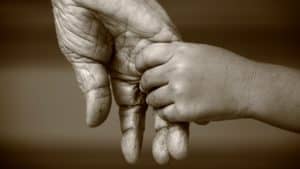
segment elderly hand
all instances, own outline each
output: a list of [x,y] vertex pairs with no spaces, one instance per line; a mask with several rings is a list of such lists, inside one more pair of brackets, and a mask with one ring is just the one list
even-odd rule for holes
[[[159,42],[170,42],[180,40],[174,26],[165,12],[155,0],[52,0],[53,8],[58,39],[60,48],[63,53],[72,64],[80,87],[85,94],[87,107],[87,124],[90,126],[96,126],[100,124],[105,120],[110,109],[111,99],[109,79],[110,75],[115,98],[117,103],[120,107],[119,111],[123,135],[121,144],[123,153],[128,162],[133,163],[137,161],[141,147],[144,128],[145,112],[147,108],[143,94],[139,89],[139,82],[141,74],[136,70],[135,61],[135,57],[142,49],[147,47],[152,44]],[[155,127],[157,132],[153,142],[153,155],[158,163],[166,163],[169,159],[169,154],[176,159],[180,159],[186,156],[188,141],[188,123],[178,123],[170,124],[156,116],[155,119]]]

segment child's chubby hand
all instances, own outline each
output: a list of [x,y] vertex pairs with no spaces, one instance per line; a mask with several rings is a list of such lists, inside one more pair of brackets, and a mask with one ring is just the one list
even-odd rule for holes
[[207,45],[203,45],[178,42],[172,43],[162,43],[152,45],[144,49],[136,58],[136,68],[143,74],[140,83],[141,90],[147,93],[147,104],[154,108],[155,112],[165,119],[171,122],[189,122],[204,123],[212,121],[252,117],[249,108],[249,95],[252,89],[251,84],[256,75],[255,70],[256,63],[244,58],[224,49]]

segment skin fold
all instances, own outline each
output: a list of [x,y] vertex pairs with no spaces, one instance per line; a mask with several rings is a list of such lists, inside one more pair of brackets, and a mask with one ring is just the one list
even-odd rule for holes
[[[120,107],[119,112],[121,124],[122,135],[121,147],[125,158],[129,163],[133,163],[137,161],[141,148],[145,122],[145,113],[147,106],[145,99],[145,95],[140,91],[139,86],[141,72],[136,70],[135,61],[136,56],[145,48],[152,44],[163,42],[168,42],[179,41],[180,37],[176,31],[174,26],[165,12],[155,0],[61,0],[52,0],[57,35],[60,49],[73,66],[78,83],[86,98],[87,111],[87,124],[92,127],[98,126],[107,118],[110,108],[112,96],[110,90],[112,87],[115,100]],[[156,161],[161,164],[168,162],[170,154],[174,159],[181,159],[185,157],[187,153],[188,139],[188,123],[169,123],[156,116],[155,119],[155,128],[157,132],[153,142],[153,154]]]
[[178,42],[172,43],[163,43],[151,45],[144,49],[136,59],[136,63],[137,69],[144,72],[141,79],[140,88],[147,93],[146,103],[154,108],[159,116],[168,121],[175,122],[193,122],[205,124],[211,121],[215,121],[245,118],[253,118],[290,131],[300,132],[300,102],[299,98],[300,92],[300,71],[281,66],[255,62],[240,56],[227,50],[217,47],[201,44],[197,44]]

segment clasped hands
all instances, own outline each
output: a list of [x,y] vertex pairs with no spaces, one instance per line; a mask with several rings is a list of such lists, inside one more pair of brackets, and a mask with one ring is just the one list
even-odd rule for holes
[[[136,68],[135,61],[138,54],[149,45],[161,42],[169,43],[175,41],[180,41],[180,37],[165,11],[155,0],[52,0],[53,10],[58,41],[60,49],[67,59],[73,66],[79,86],[84,94],[86,99],[86,121],[89,126],[96,127],[105,121],[110,110],[112,97],[111,92],[111,87],[116,101],[119,106],[119,112],[121,124],[122,138],[121,143],[122,151],[126,160],[130,163],[136,162],[139,155],[142,143],[145,121],[145,113],[147,106],[145,99],[145,94],[140,91],[139,86],[141,74]],[[187,153],[188,139],[188,123],[170,123],[155,115],[155,123],[156,135],[153,141],[153,155],[157,162],[161,164],[168,162],[170,155],[176,159],[181,159],[185,157]]]
[[[145,113],[148,105],[153,107],[156,134],[153,143],[152,151],[155,160],[160,164],[166,164],[171,157],[175,159],[182,159],[187,155],[189,131],[189,122],[204,124],[216,120],[238,118],[243,116],[247,118],[247,113],[241,114],[242,110],[247,110],[247,106],[239,103],[247,103],[247,97],[236,93],[236,88],[243,87],[244,78],[248,77],[242,72],[235,70],[241,70],[240,67],[248,67],[247,61],[243,61],[228,51],[215,47],[204,45],[189,44],[182,42],[178,32],[163,8],[154,0],[52,0],[57,35],[60,49],[72,65],[79,85],[86,98],[86,121],[89,126],[96,127],[105,121],[110,110],[112,93],[119,107],[122,136],[121,145],[122,151],[127,162],[135,163],[138,159],[141,148],[145,123]],[[233,75],[234,79],[226,79],[226,73]],[[231,85],[230,81],[235,81],[235,85]],[[234,64],[240,62],[244,64]]]

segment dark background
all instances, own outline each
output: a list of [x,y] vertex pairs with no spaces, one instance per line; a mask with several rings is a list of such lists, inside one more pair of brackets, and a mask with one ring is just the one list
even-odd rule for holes
[[[90,129],[85,126],[84,114],[85,106],[84,100],[76,84],[74,76],[70,66],[58,50],[54,28],[50,0],[1,0],[0,5],[0,149],[0,168],[69,168],[76,169],[112,167],[117,168],[128,168],[143,167],[147,168],[160,167],[154,163],[151,153],[151,144],[154,133],[151,112],[147,114],[147,126],[141,159],[137,165],[133,166],[126,164],[122,157],[119,144],[121,135],[119,128],[119,121],[115,104],[108,119],[100,128]],[[186,41],[206,43],[227,48],[243,56],[265,62],[290,66],[300,68],[299,43],[300,7],[296,0],[162,0],[160,1],[176,24]],[[172,161],[166,168],[285,168],[300,168],[300,135],[272,127],[253,120],[236,120],[209,124],[208,126],[201,126],[191,125],[191,136],[190,155],[186,160],[178,162]]]

